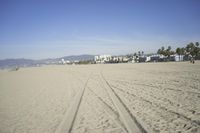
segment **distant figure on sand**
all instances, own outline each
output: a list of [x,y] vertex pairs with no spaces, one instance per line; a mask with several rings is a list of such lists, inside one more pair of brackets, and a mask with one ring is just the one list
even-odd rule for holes
[[15,68],[15,71],[18,71],[19,69],[19,67],[17,65]]
[[193,57],[190,59],[190,63],[193,63],[194,65],[195,61]]

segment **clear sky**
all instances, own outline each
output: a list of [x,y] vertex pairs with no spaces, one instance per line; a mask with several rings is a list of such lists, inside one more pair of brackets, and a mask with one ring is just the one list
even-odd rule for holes
[[29,58],[36,59],[58,57],[67,55],[90,54],[111,54],[115,55],[133,53],[142,50],[147,53],[156,52],[159,47],[171,45],[174,48],[184,46],[191,41],[195,42],[200,40],[200,0],[62,0],[0,0],[0,59],[11,58]]

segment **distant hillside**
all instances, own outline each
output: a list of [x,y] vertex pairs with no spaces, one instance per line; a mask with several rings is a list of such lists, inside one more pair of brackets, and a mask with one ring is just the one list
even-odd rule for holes
[[94,60],[94,55],[73,55],[71,56],[66,56],[58,58],[54,58],[46,59],[39,60],[23,59],[10,59],[0,60],[0,67],[1,69],[10,68],[18,66],[21,67],[36,66],[38,63],[39,65],[46,64],[56,64],[62,59],[68,60],[71,61],[79,61]]
[[34,60],[26,59],[7,59],[3,60],[0,60],[0,68],[7,68],[15,66],[26,66],[24,65],[29,66],[34,65],[35,61]]
[[62,59],[63,57],[64,60],[75,61],[75,60],[82,61],[90,60],[94,60],[94,55],[74,55],[70,56],[65,56],[58,59]]

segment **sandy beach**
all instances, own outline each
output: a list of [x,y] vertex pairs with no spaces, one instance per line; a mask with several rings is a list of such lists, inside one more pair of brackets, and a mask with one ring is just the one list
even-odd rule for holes
[[0,70],[0,133],[60,133],[64,132],[79,133],[120,133],[141,132],[170,133],[178,132],[196,133],[200,132],[200,62],[198,61],[194,64],[187,62],[150,63],[124,64],[106,64],[84,65],[64,65],[21,68],[17,71]]

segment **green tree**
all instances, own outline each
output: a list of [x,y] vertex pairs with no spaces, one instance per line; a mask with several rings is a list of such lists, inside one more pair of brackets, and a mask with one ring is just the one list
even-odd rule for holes
[[181,48],[178,47],[176,50],[176,53],[179,55],[181,55]]
[[176,52],[179,56],[179,62],[180,60],[181,50],[182,49],[178,47],[176,50]]
[[161,49],[158,49],[157,54],[161,54]]
[[160,48],[162,49],[158,49],[157,53],[165,56],[169,59],[170,55],[173,55],[175,52],[171,50],[171,46],[167,46],[169,47],[166,49],[163,47]]
[[165,55],[165,49],[162,45],[161,49],[158,49],[157,54]]
[[144,51],[142,51],[142,55],[144,55]]
[[194,44],[198,47],[199,46],[199,42],[197,42]]
[[195,52],[195,57],[196,57],[200,56],[200,51],[199,42],[196,42],[195,45],[194,54]]
[[191,42],[191,43],[188,44],[185,49],[186,49],[187,54],[192,56],[194,58],[200,55],[200,49],[199,44],[197,41],[195,44]]
[[193,53],[194,49],[194,44],[192,42],[190,43],[186,46],[186,50],[187,54],[191,55],[193,58],[194,54],[194,51]]
[[161,49],[163,52],[165,50],[164,46],[162,46]]
[[166,57],[167,55],[169,59],[170,55],[173,55],[174,53],[175,52],[171,50],[171,46],[168,46],[168,47],[165,52],[166,52]]
[[180,49],[180,53],[181,55],[185,55],[186,53],[186,51],[184,47]]
[[168,46],[167,51],[170,51],[171,50],[171,46]]
[[141,52],[139,51],[138,50],[138,55],[141,56]]

